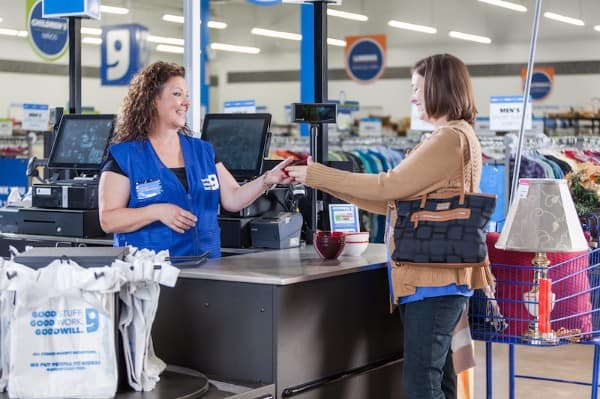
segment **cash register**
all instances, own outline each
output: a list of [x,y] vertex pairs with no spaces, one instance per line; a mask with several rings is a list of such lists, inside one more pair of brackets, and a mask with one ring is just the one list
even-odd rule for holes
[[65,179],[32,185],[32,208],[24,208],[19,210],[20,217],[19,232],[25,234],[35,234],[80,237],[95,237],[104,235],[99,223],[98,204],[98,174],[114,129],[115,116],[111,114],[64,114],[59,124],[48,160],[48,168],[52,170],[64,170]]
[[[271,114],[266,113],[210,113],[205,116],[201,138],[213,145],[217,162],[222,162],[241,185],[261,175],[265,158],[269,152]],[[273,189],[269,195],[261,196],[253,203],[238,213],[232,213],[220,208],[218,221],[221,229],[221,246],[232,248],[257,247],[282,248],[298,245],[303,217],[299,214],[290,215],[289,210],[281,206],[286,202],[281,199],[289,189]],[[279,234],[270,234],[271,230],[279,232],[280,226],[284,226],[285,234],[281,234],[282,240],[278,240]],[[257,219],[264,215],[269,215],[267,223],[256,223]],[[257,236],[269,238],[252,242],[252,238]],[[286,217],[278,217],[285,212]],[[290,225],[290,219],[295,222]]]

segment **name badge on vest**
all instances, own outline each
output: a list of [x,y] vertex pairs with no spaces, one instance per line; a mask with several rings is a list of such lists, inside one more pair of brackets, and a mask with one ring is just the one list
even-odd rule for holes
[[143,200],[152,198],[162,193],[162,185],[159,179],[151,179],[153,180],[148,180],[141,182],[136,182],[136,195],[139,200]]

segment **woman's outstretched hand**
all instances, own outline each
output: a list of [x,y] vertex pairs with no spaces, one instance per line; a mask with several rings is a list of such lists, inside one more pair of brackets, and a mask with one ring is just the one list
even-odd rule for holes
[[299,183],[306,184],[306,178],[308,166],[309,166],[315,162],[312,161],[312,157],[309,156],[306,160],[306,165],[301,165],[299,164],[295,165],[291,165],[285,168],[285,170],[288,176],[293,179],[292,183]]
[[271,186],[275,184],[289,184],[293,183],[293,179],[289,176],[286,171],[286,167],[290,165],[294,161],[293,158],[289,157],[264,174],[264,184],[267,186]]

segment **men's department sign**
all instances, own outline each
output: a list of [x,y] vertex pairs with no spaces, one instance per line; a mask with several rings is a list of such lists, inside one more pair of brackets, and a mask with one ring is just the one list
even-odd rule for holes
[[367,35],[363,36],[358,36],[346,37],[345,62],[345,69],[348,76],[357,82],[366,84],[376,81],[383,73],[385,68],[387,47],[386,49],[386,35]]
[[65,18],[43,18],[42,9],[42,0],[27,0],[26,5],[26,21],[29,41],[35,53],[43,59],[49,61],[53,61],[58,59],[64,55],[68,47],[68,20]]

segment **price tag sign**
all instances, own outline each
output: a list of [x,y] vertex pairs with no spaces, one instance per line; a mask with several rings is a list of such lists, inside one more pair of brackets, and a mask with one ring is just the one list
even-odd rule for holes
[[349,204],[329,204],[329,210],[330,228],[332,231],[355,232],[359,232],[360,230],[358,215],[358,209],[355,205]]
[[49,115],[49,106],[46,104],[29,104],[25,103],[23,106],[23,112],[22,129],[26,130],[37,131],[48,131]]
[[257,113],[256,100],[239,100],[237,101],[228,101],[224,102],[224,113]]
[[420,119],[420,112],[415,104],[411,104],[411,122],[410,129],[418,131],[427,131],[431,132],[436,129],[429,123]]
[[[520,128],[522,114],[523,102],[522,96],[492,96],[490,99],[490,130],[495,131],[518,131]],[[525,124],[524,129],[529,131],[532,127],[532,112],[531,99],[529,99],[525,116]]]

